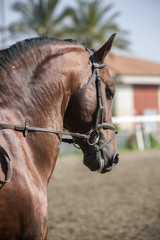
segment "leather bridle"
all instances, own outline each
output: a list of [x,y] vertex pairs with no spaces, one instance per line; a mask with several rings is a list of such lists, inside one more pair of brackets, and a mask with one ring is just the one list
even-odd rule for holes
[[[94,76],[96,76],[96,80],[97,96],[97,110],[95,124],[94,129],[89,132],[90,137],[87,141],[88,144],[96,147],[97,151],[101,150],[104,146],[110,143],[118,132],[116,130],[114,126],[108,123],[103,122],[104,107],[103,100],[102,90],[101,83],[101,78],[100,74],[99,69],[103,68],[107,65],[105,64],[98,64],[96,57],[94,53],[91,49],[86,49],[89,53],[91,57],[92,66],[93,66],[92,78],[94,79]],[[108,129],[114,131],[114,133],[110,139],[109,139],[104,143],[100,146],[97,145],[98,142],[99,144],[99,133],[101,129]],[[93,134],[97,137],[94,138],[94,141],[91,141],[91,137]],[[100,118],[100,123],[99,121]]]
[[[92,75],[89,81],[86,86],[82,90],[69,104],[68,109],[70,110],[74,104],[76,104],[82,96],[84,94],[95,78],[96,76],[96,80],[97,98],[97,106],[95,122],[94,128],[87,133],[87,137],[88,135],[90,137],[86,139],[87,144],[91,146],[95,146],[95,148],[98,152],[99,151],[113,140],[115,136],[118,132],[116,130],[114,126],[108,123],[104,123],[103,120],[104,107],[103,100],[102,90],[101,83],[101,78],[100,74],[99,69],[103,68],[107,65],[105,64],[98,64],[96,57],[94,53],[91,49],[86,48],[87,51],[89,52],[91,61],[92,63]],[[108,129],[114,131],[114,133],[110,139],[109,139],[104,143],[100,146],[96,145],[99,143],[99,133],[101,129]],[[82,142],[82,139],[77,140],[73,141],[73,144],[75,145],[74,143],[78,143]],[[100,118],[100,123],[99,121]]]
[[[51,129],[45,128],[41,128],[28,126],[27,122],[25,122],[24,126],[22,125],[13,125],[4,123],[0,123],[0,130],[7,129],[11,129],[17,131],[19,131],[23,133],[24,137],[26,137],[29,132],[37,132],[50,133],[58,135],[68,135],[72,137],[74,139],[66,139],[62,138],[63,143],[64,142],[76,144],[85,141],[88,145],[96,147],[97,151],[101,150],[103,147],[111,142],[117,133],[117,132],[114,126],[108,123],[104,123],[103,120],[103,109],[104,109],[102,92],[101,85],[101,79],[99,71],[99,69],[103,68],[107,65],[105,64],[98,64],[96,57],[94,53],[91,49],[85,49],[89,52],[92,65],[92,75],[89,81],[85,87],[69,104],[68,109],[71,109],[72,106],[75,105],[86,91],[95,78],[96,78],[97,97],[97,106],[96,117],[95,121],[94,128],[87,133],[85,134],[62,131]],[[98,146],[99,140],[99,133],[101,129],[108,129],[113,131],[114,133],[110,139],[109,139],[104,143],[100,146]],[[99,121],[100,118],[100,123]]]
[[[112,141],[117,133],[117,132],[114,126],[108,123],[103,122],[103,113],[104,107],[103,102],[103,98],[101,86],[101,79],[99,71],[99,69],[103,68],[107,65],[103,64],[98,64],[96,57],[93,51],[89,49],[85,49],[89,52],[92,65],[92,75],[89,81],[85,87],[69,104],[68,109],[72,109],[71,108],[82,96],[86,91],[92,82],[93,82],[94,78],[96,82],[97,96],[97,106],[96,117],[95,121],[94,128],[87,133],[85,134],[69,132],[45,128],[32,127],[28,126],[27,122],[25,122],[24,126],[20,125],[13,125],[4,123],[0,123],[0,130],[7,129],[9,129],[22,132],[24,137],[26,137],[29,132],[39,132],[56,134],[60,139],[59,135],[67,135],[72,136],[72,139],[66,139],[62,138],[62,141],[65,142],[74,144],[81,143],[85,141],[88,145],[93,146],[94,146],[94,151],[99,151],[101,150]],[[0,184],[4,184],[10,181],[12,176],[13,170],[12,162],[11,161],[6,151],[1,147],[0,148],[0,153],[2,154],[6,161],[7,165],[7,172],[5,180],[0,180]],[[101,129],[111,130],[114,132],[112,136],[105,142],[101,144],[99,144],[100,139],[99,134]],[[100,118],[100,123],[99,121]]]

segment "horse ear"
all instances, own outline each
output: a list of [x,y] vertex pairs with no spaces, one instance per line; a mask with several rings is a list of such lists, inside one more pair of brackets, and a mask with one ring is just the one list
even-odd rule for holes
[[116,33],[112,34],[110,38],[108,40],[100,49],[95,52],[96,58],[97,56],[97,61],[103,61],[106,56],[110,51],[113,43],[113,41],[116,35]]

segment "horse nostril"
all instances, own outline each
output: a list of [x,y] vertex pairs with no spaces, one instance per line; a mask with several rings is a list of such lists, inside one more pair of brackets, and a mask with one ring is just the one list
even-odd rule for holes
[[113,163],[116,164],[119,162],[119,154],[117,154],[119,153],[115,154],[113,159]]

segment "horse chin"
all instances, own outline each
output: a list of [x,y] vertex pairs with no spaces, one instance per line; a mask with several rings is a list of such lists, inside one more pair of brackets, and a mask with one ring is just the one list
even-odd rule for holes
[[84,158],[83,161],[84,165],[85,165],[92,171],[96,171],[100,173],[105,173],[111,171],[113,167],[116,164],[112,164],[111,161],[108,160],[106,156],[105,158],[104,155],[102,151],[96,151],[98,152],[94,152],[89,154],[84,154]]
[[113,167],[113,166],[114,165],[110,166],[108,164],[107,165],[105,160],[101,158],[100,161],[100,168],[96,171],[100,173],[105,173],[111,171]]

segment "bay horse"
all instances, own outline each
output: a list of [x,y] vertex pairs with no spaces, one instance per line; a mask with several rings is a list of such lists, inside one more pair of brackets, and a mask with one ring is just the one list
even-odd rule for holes
[[[84,45],[72,40],[60,40],[44,37],[24,40],[6,49],[0,51],[0,155],[0,240],[42,240],[47,239],[48,224],[47,201],[47,189],[48,183],[54,169],[62,140],[62,135],[71,135],[73,138],[72,142],[78,144],[82,150],[84,155],[83,162],[90,170],[104,173],[110,171],[114,165],[118,163],[118,156],[115,137],[116,132],[112,122],[111,115],[112,103],[115,91],[114,83],[109,74],[106,64],[106,57],[111,48],[115,35],[114,33],[109,39],[99,50],[95,51],[85,48]],[[63,131],[63,125],[69,132]],[[71,139],[63,141],[71,142]]]

